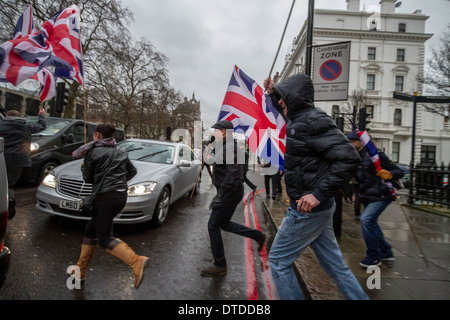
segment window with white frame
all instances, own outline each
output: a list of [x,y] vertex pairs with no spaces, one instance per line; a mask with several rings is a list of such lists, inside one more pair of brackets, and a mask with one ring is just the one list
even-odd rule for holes
[[367,90],[375,90],[375,74],[367,74],[366,89]]
[[400,62],[404,62],[405,60],[405,49],[397,49],[397,54],[396,61]]
[[401,92],[402,90],[403,92],[404,84],[404,77],[402,76],[396,76],[395,79],[395,91]]
[[368,55],[367,59],[370,60],[376,60],[376,48],[374,47],[369,47],[368,50]]
[[394,125],[396,125],[401,126],[402,124],[402,110],[400,109],[395,109],[394,114]]
[[396,163],[400,162],[399,161],[400,149],[400,142],[392,142],[392,155],[391,160]]

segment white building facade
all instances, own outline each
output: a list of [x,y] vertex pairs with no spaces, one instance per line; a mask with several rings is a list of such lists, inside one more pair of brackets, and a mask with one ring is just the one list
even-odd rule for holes
[[[422,95],[422,85],[416,80],[424,73],[425,51],[425,43],[433,35],[425,33],[425,24],[428,17],[418,10],[410,14],[396,13],[396,0],[381,0],[378,12],[369,12],[360,10],[360,0],[347,0],[347,10],[315,9],[313,45],[319,45],[351,41],[349,86],[348,91],[349,101],[338,101],[316,102],[316,106],[324,110],[329,114],[352,112],[351,100],[354,90],[362,90],[369,102],[365,106],[368,113],[369,131],[378,148],[382,150],[395,162],[409,164],[411,160],[413,116],[413,103],[392,98],[394,91]],[[450,163],[450,127],[445,117],[425,111],[424,105],[417,104],[415,156],[415,163],[423,162]],[[306,21],[298,36],[294,38],[291,51],[286,57],[284,66],[277,81],[280,81],[296,73],[304,71],[305,63],[306,33]]]

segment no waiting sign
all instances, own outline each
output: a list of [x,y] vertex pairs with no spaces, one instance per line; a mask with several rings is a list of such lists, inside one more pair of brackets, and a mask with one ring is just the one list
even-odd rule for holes
[[351,41],[345,42],[314,46],[313,49],[314,54],[313,67],[313,79],[315,90],[315,101],[335,101],[348,100],[348,85],[349,77],[350,55]]

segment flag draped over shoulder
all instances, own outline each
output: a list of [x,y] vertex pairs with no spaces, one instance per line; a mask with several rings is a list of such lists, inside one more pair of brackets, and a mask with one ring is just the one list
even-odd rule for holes
[[228,120],[232,122],[234,126],[234,132],[244,134],[249,146],[250,150],[259,157],[268,161],[273,165],[284,171],[284,155],[286,147],[286,132],[285,134],[286,123],[283,117],[273,105],[270,98],[257,83],[235,65],[223,103],[220,110],[218,121],[224,120]]
[[[8,81],[14,85],[18,85],[25,80],[33,77],[38,80],[43,81],[44,85],[52,82],[51,74],[48,70],[40,75],[36,75],[46,67],[51,66],[55,67],[55,75],[62,77],[73,79],[83,85],[84,81],[83,60],[80,37],[80,22],[78,10],[74,7],[70,7],[61,11],[52,18],[43,24],[41,30],[25,35],[26,32],[33,30],[32,12],[30,8],[26,10],[19,20],[15,30],[15,38],[0,45],[0,79]],[[50,93],[50,90],[41,89],[41,101],[45,92]]]
[[[379,156],[378,151],[372,141],[367,131],[365,130],[361,131],[357,128],[353,122],[352,123],[354,130],[358,136],[364,147],[366,147],[367,152],[368,152],[372,162],[374,165],[377,172],[383,169],[381,166],[381,164]],[[396,195],[395,190],[391,182],[383,180],[382,180],[384,184],[388,187],[392,195]]]

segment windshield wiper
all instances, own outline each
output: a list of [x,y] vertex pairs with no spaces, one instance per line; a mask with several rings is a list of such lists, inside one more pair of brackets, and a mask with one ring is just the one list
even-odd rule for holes
[[148,155],[146,155],[135,160],[141,160],[145,158],[151,157],[156,155],[167,151],[168,150],[162,150]]

